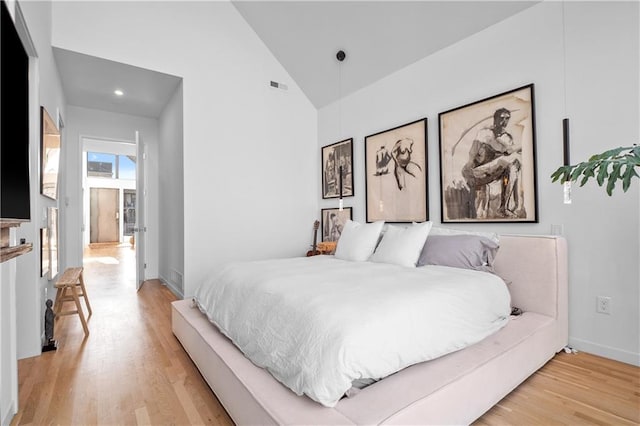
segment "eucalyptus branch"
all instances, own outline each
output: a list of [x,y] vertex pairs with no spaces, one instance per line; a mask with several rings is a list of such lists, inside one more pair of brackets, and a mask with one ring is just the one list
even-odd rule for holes
[[600,187],[607,181],[606,191],[610,197],[618,180],[622,180],[622,188],[625,193],[630,186],[631,180],[634,176],[640,178],[636,170],[640,168],[640,145],[635,144],[630,147],[618,147],[590,157],[589,160],[575,165],[569,165],[558,168],[551,176],[553,182],[560,180],[560,184],[569,181],[576,181],[580,178],[580,186],[583,186],[590,178],[594,178]]

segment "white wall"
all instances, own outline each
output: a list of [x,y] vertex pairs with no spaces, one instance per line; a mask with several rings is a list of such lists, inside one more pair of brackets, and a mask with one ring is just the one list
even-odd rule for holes
[[[16,316],[16,281],[15,277],[17,260],[14,259],[0,264],[0,340],[1,344],[0,349],[0,426],[8,425],[17,411],[18,405],[17,355]],[[15,236],[11,241],[11,245],[16,245]]]
[[40,278],[40,253],[39,228],[47,226],[46,217],[46,207],[58,207],[58,201],[40,195],[40,106],[44,106],[56,123],[60,114],[63,118],[65,101],[61,83],[53,57],[51,46],[51,2],[21,2],[20,6],[38,57],[35,61],[36,69],[32,76],[37,92],[33,94],[30,101],[31,123],[30,170],[31,196],[31,222],[23,225],[16,231],[17,239],[24,238],[33,243],[34,248],[32,252],[21,257],[17,262],[16,280],[18,284],[16,293],[17,303],[17,351],[18,359],[39,355],[41,350],[44,325],[45,297],[53,298],[47,278]]
[[[354,136],[355,197],[345,199],[345,206],[354,206],[354,220],[365,221],[364,136],[424,117],[428,117],[429,212],[431,221],[440,222],[440,199],[438,113],[530,83],[535,84],[539,224],[455,224],[454,228],[493,230],[504,233],[549,234],[553,225],[562,225],[569,244],[570,256],[570,343],[576,348],[639,365],[639,282],[639,181],[624,195],[619,188],[610,199],[602,189],[592,184],[573,191],[573,204],[563,205],[562,185],[551,183],[549,176],[562,162],[562,119],[567,115],[571,120],[572,161],[577,162],[611,147],[638,143],[638,88],[638,3],[567,2],[566,6],[567,60],[567,105],[565,114],[562,2],[544,2],[418,62],[350,96],[319,111],[318,144],[322,146]],[[612,296],[612,315],[603,315],[595,312],[596,295]],[[336,122],[341,105],[343,133],[338,135]],[[321,201],[322,207],[336,207],[336,201]],[[342,72],[348,74],[348,62]],[[320,198],[319,184],[315,193]]]
[[159,186],[162,190],[159,195],[159,222],[163,228],[159,236],[159,277],[164,282],[181,298],[184,294],[183,283],[179,277],[184,275],[184,178],[183,133],[183,91],[181,82],[165,107],[159,119],[159,175]]
[[11,231],[11,243],[15,244],[21,237],[33,243],[33,251],[0,265],[0,339],[0,421],[2,425],[9,424],[18,407],[17,359],[40,354],[44,307],[42,294],[47,285],[47,279],[39,277],[40,265],[39,228],[46,225],[42,211],[48,206],[55,206],[56,202],[39,195],[40,175],[39,157],[40,145],[40,106],[44,105],[55,118],[57,111],[64,115],[64,100],[60,80],[54,63],[50,45],[51,24],[51,3],[22,2],[20,8],[15,1],[8,1],[8,8],[17,23],[18,30],[30,56],[30,156],[31,216],[31,221]]
[[[183,77],[184,111],[184,296],[191,296],[199,284],[221,263],[233,259],[246,259],[302,255],[310,244],[313,220],[318,216],[316,181],[316,110],[230,3],[221,2],[54,2],[54,46]],[[270,88],[270,79],[289,85],[288,92]]]
[[145,277],[149,279],[158,277],[158,237],[160,230],[158,222],[158,170],[157,166],[158,150],[158,121],[155,119],[73,106],[68,106],[67,110],[68,116],[66,121],[67,145],[65,156],[65,172],[66,176],[64,197],[61,206],[65,213],[65,239],[63,247],[69,266],[82,265],[83,244],[82,226],[88,229],[89,223],[84,222],[83,214],[82,171],[82,147],[81,142],[83,137],[107,140],[135,142],[135,130],[139,131],[145,143],[148,159],[145,165],[147,192],[146,200],[147,204],[146,216],[148,232],[146,238],[145,255],[147,266]]
[[[594,183],[573,191],[573,204],[562,212],[571,249],[570,328],[570,340],[575,347],[601,355],[640,365],[640,223],[640,180],[635,180],[631,189],[623,194],[620,184],[611,198]],[[640,2],[566,2],[567,30],[567,115],[571,118],[572,134],[572,161],[579,161],[610,148],[640,143],[640,24]],[[599,295],[612,297],[612,315],[595,314],[595,298]]]

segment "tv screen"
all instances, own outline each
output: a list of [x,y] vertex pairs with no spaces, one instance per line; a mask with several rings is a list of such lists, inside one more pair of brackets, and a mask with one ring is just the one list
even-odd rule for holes
[[28,81],[29,59],[14,25],[6,4],[2,1],[0,26],[1,36],[0,64],[1,68],[0,77],[1,81],[0,90],[1,97],[0,112],[0,219],[21,220],[30,220],[29,140],[29,86]]

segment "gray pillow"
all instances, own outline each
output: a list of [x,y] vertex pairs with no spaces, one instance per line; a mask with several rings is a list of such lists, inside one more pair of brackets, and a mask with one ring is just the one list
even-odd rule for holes
[[493,262],[499,246],[496,242],[482,236],[474,235],[429,235],[424,246],[416,266],[433,265],[438,265],[485,271],[494,273],[493,266]]

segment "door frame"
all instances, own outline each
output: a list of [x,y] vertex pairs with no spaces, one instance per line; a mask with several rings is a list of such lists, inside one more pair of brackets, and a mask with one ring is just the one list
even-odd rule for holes
[[[88,246],[90,239],[89,233],[90,229],[89,192],[87,172],[87,152],[99,152],[120,155],[136,155],[136,147],[135,140],[123,140],[80,135],[81,154],[81,201],[80,206],[83,225],[81,235],[81,250]],[[119,224],[120,230],[118,235],[122,235],[123,222],[120,219]],[[134,181],[133,186],[122,189],[135,189],[138,181]],[[109,181],[105,180],[105,188],[114,187],[109,185]],[[122,217],[122,211],[119,216]]]
[[139,291],[146,279],[146,234],[147,230],[146,225],[146,151],[144,142],[140,132],[135,130],[136,154],[136,204],[134,234],[136,241],[135,247],[136,261],[136,289]]
[[[119,139],[90,135],[81,133],[79,136],[79,149],[77,152],[80,157],[79,178],[77,189],[80,202],[78,204],[78,216],[81,222],[79,237],[79,261],[81,264],[84,257],[84,249],[89,243],[89,224],[88,199],[89,195],[87,179],[87,157],[86,152],[91,151],[110,153],[124,155],[137,155],[137,147],[136,139],[132,140]],[[142,200],[136,200],[137,207],[144,202],[144,221],[146,224],[148,217],[146,197],[142,197]],[[142,186],[145,187],[146,175],[146,171],[141,177],[137,172],[134,188],[122,188],[124,189],[137,189],[139,185],[139,179],[143,179]],[[146,265],[147,261],[145,253],[144,259],[140,259],[139,255],[139,251],[136,250],[136,272],[139,264]],[[122,213],[121,211],[120,226],[123,226]],[[136,134],[143,134],[136,130],[133,135],[135,139]],[[65,200],[65,205],[69,205],[68,196]],[[138,282],[135,286],[139,287]],[[133,278],[137,281],[137,277]]]

